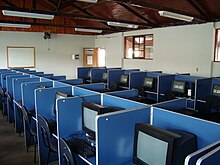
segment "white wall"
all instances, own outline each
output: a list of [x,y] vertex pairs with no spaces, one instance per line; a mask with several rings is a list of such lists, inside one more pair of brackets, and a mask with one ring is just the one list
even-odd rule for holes
[[[47,40],[43,39],[43,33],[39,33],[17,32],[5,32],[1,31],[0,34],[0,68],[4,68],[8,66],[6,66],[6,46],[31,46],[35,47],[36,53],[36,71],[43,71],[46,73],[53,73],[56,75],[65,75],[69,78],[76,78],[76,69],[78,66],[82,66],[82,49],[85,47],[94,47],[95,43],[94,36],[89,36],[67,35],[54,35],[53,39]],[[80,54],[80,60],[72,60],[72,54]]]
[[122,33],[114,33],[116,34],[107,35],[103,35],[97,36],[97,38],[95,40],[95,47],[101,48],[105,48],[106,50],[106,66],[109,67],[120,67],[122,65],[123,51],[124,51],[123,48],[124,47],[123,43],[124,39],[123,38]]
[[[163,72],[172,73],[178,72],[180,73],[185,72],[189,72],[193,75],[204,76],[210,76],[212,71],[212,66],[214,38],[214,30],[213,23],[209,23],[207,24],[192,25],[182,26],[170,27],[136,31],[126,32],[122,35],[126,36],[142,35],[147,34],[154,34],[154,53],[153,60],[124,59],[122,65],[126,68],[139,68],[142,70],[162,70]],[[110,59],[109,63],[113,63],[116,61],[120,61],[123,56],[124,51],[124,47],[123,36],[119,36],[119,37],[112,39],[111,38],[112,42],[104,37],[96,39],[96,48],[97,46],[97,39],[100,46],[100,44],[104,47],[108,47],[106,48],[107,53],[108,59]],[[113,56],[111,52],[115,52],[117,48],[118,55]],[[215,68],[213,70],[215,73]]]

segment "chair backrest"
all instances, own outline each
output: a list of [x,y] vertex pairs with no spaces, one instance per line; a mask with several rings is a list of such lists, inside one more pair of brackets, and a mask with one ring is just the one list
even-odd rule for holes
[[29,127],[30,125],[30,121],[31,123],[30,119],[31,120],[29,115],[28,114],[27,110],[23,105],[21,109],[23,117],[26,128],[27,129],[31,128]]
[[13,98],[9,92],[6,92],[5,94],[8,99],[10,104],[14,103],[13,102]]
[[146,97],[145,91],[143,87],[141,86],[136,87],[137,91],[138,89],[138,94],[143,97]]
[[72,156],[74,156],[71,151],[66,141],[62,138],[60,138],[60,146],[61,154],[61,158],[63,161],[65,165],[74,165],[76,164],[75,160],[75,157]]
[[45,147],[50,148],[51,148],[50,141],[50,139],[52,135],[49,128],[48,122],[43,116],[39,115],[38,116],[38,123],[40,131],[43,141]]
[[164,96],[166,100],[170,100],[175,99],[175,94],[171,91],[169,90],[165,92],[164,95]]

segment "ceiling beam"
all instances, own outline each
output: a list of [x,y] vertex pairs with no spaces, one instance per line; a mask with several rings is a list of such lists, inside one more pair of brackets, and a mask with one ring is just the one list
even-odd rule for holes
[[[50,14],[60,17],[66,18],[70,18],[86,20],[90,20],[103,22],[107,22],[109,21],[114,22],[118,22],[130,24],[134,24],[142,26],[149,27],[149,25],[145,24],[147,23],[133,21],[119,20],[121,19],[104,18],[95,16],[83,15],[76,14],[72,13],[65,13],[54,11],[48,11],[36,10],[32,9],[31,12],[43,14]],[[4,7],[6,6],[0,6],[0,10],[4,9],[11,10],[15,10],[14,8]],[[16,9],[16,11],[30,12],[29,10],[20,8],[18,9]]]
[[51,0],[43,0],[52,6],[56,8],[57,8],[57,6],[55,2]]
[[19,7],[15,5],[7,0],[2,0],[2,2],[9,6],[14,8],[18,8]]
[[213,20],[208,16],[206,12],[196,0],[186,0],[198,13],[208,21],[209,21]]
[[[207,20],[200,16],[195,16],[190,13],[175,9],[171,8],[163,7],[159,5],[156,5],[152,3],[144,2],[141,0],[130,0],[129,2],[130,4],[130,5],[138,7],[147,8],[149,9],[158,11],[163,10],[173,12],[179,14],[190,16],[194,17],[194,19],[198,20],[196,21],[207,22]],[[113,0],[116,2],[122,2],[127,3],[128,1],[128,0]],[[108,0],[110,1],[112,0]]]
[[153,27],[156,27],[156,24],[151,21],[142,15],[132,8],[132,6],[129,6],[129,5],[125,3],[117,2],[119,4],[127,10],[142,20],[148,24]]
[[[85,14],[91,16],[95,16],[86,10],[81,8],[73,3],[72,6],[74,7],[81,12]],[[107,25],[106,23],[100,22],[102,24],[106,26],[107,26],[112,29],[116,29],[117,28]]]

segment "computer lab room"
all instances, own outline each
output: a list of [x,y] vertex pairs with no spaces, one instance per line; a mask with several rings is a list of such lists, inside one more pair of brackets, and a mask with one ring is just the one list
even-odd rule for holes
[[0,165],[132,165],[220,165],[220,160],[220,7],[219,0],[16,0],[0,0]]

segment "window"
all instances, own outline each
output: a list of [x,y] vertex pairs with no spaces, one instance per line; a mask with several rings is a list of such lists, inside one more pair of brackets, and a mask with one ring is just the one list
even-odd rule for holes
[[214,61],[219,62],[220,62],[220,29],[217,29],[216,32],[216,36],[215,43],[216,41],[215,46],[215,54]]
[[125,58],[128,59],[153,59],[153,34],[147,34],[149,35],[137,36],[133,36],[125,37]]

